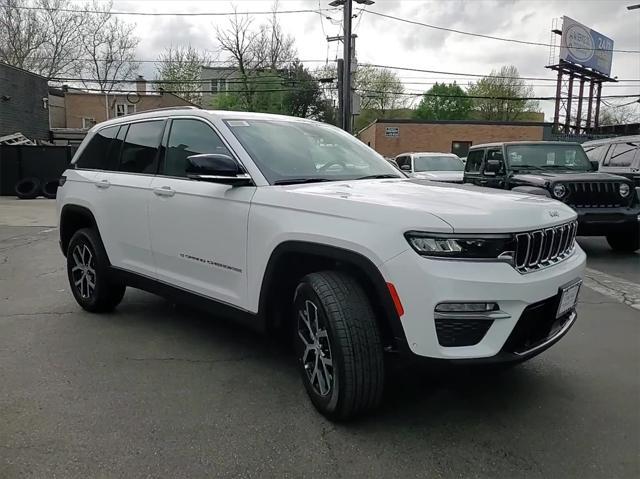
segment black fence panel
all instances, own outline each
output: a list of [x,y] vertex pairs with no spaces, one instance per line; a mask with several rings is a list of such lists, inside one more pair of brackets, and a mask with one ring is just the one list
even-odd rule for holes
[[59,178],[68,166],[77,147],[69,146],[39,146],[17,145],[0,145],[0,195],[15,196],[15,185],[21,179],[29,177],[37,177],[43,182],[50,179]]

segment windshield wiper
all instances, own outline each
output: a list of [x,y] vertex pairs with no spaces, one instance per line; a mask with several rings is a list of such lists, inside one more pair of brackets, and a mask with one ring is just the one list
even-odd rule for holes
[[534,165],[512,165],[512,168],[515,169],[528,169],[543,170],[544,168]]
[[378,174],[376,175],[369,175],[361,177],[355,178],[356,180],[373,179],[398,178],[402,178],[399,176],[397,176],[393,174]]
[[282,179],[274,181],[273,185],[285,185],[298,184],[309,183],[322,182],[335,181],[327,178],[315,178],[311,177],[309,178],[292,178]]

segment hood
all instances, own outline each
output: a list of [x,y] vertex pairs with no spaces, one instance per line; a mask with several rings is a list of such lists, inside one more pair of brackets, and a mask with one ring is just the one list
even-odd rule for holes
[[[460,185],[415,179],[386,179],[382,180],[361,180],[306,184],[281,187],[288,195],[280,196],[277,203],[294,205],[298,208],[321,212],[329,210],[359,218],[372,218],[382,223],[405,221],[408,228],[418,228],[426,216],[432,215],[447,223],[456,232],[513,232],[530,230],[562,223],[575,219],[577,214],[569,207],[560,202],[542,196],[508,192],[466,185]],[[328,198],[341,203],[333,206],[327,203]]]
[[512,177],[513,180],[518,181],[532,185],[543,185],[558,182],[578,182],[601,181],[625,181],[624,177],[617,175],[599,172],[547,172],[537,172],[519,173],[515,173]]
[[462,182],[464,173],[463,171],[430,171],[428,172],[417,172],[410,175],[411,177],[416,178],[429,180],[433,181],[454,182]]

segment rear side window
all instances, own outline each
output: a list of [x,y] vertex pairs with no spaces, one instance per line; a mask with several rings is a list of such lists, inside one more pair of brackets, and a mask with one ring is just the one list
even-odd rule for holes
[[186,177],[187,157],[192,155],[209,153],[210,154],[223,154],[232,156],[215,131],[202,121],[187,119],[175,119],[172,123],[165,155],[163,167],[161,169],[162,174],[169,176]]
[[118,132],[119,126],[114,126],[101,129],[95,133],[83,151],[75,164],[77,168],[86,169],[108,170],[113,168],[114,164],[109,165],[109,152],[112,141],[116,136]]
[[156,173],[158,158],[158,148],[163,130],[164,120],[159,121],[154,121],[133,123],[129,126],[122,150],[119,171],[134,173]]
[[613,146],[613,150],[609,160],[609,166],[622,167],[626,167],[631,166],[639,146],[640,142],[627,142],[625,143],[618,143]]
[[473,150],[468,153],[467,160],[465,167],[465,172],[479,172],[482,162],[484,154],[484,150]]

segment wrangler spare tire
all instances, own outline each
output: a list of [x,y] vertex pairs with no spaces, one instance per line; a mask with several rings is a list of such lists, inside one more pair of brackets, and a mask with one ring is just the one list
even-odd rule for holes
[[39,196],[41,191],[41,183],[39,179],[35,177],[27,177],[29,178],[24,178],[18,181],[15,186],[15,192],[17,197],[21,199],[33,199]]
[[43,184],[42,189],[42,194],[45,198],[52,199],[56,198],[57,191],[59,184],[59,179],[57,178],[46,179]]

